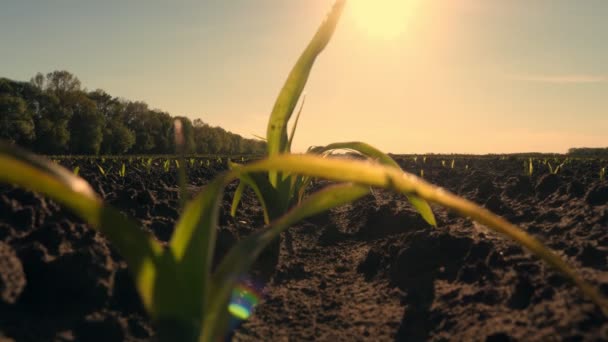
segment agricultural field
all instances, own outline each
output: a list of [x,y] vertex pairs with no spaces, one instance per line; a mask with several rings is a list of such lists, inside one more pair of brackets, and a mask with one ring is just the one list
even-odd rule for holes
[[[240,283],[258,303],[248,321],[232,323],[234,341],[316,340],[355,341],[467,340],[496,341],[523,340],[608,340],[608,324],[599,308],[558,272],[511,241],[438,206],[432,205],[438,227],[432,227],[411,207],[403,195],[377,189],[354,202],[299,222],[283,233],[279,244],[271,245]],[[81,341],[150,340],[156,333],[141,303],[124,260],[104,236],[47,197],[4,184],[0,187],[0,335],[18,341],[36,340]],[[393,156],[403,169],[481,205],[521,227],[555,251],[608,297],[608,184],[605,173],[608,160],[596,158],[568,158],[563,155],[507,156],[407,156]],[[105,201],[136,220],[161,243],[168,242],[181,209],[177,172],[178,158],[150,157],[78,158],[53,158],[58,163],[87,180]],[[230,213],[237,182],[229,185],[221,201],[214,266],[233,244],[264,226],[264,214],[251,189],[246,189],[234,218]],[[226,157],[185,157],[188,197],[195,194],[228,166]],[[326,185],[327,181],[318,181],[309,191]],[[247,158],[236,156],[233,161],[248,162]]]

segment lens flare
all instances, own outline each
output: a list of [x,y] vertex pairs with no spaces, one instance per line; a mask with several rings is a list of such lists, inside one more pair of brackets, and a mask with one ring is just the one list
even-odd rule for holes
[[245,320],[249,318],[252,314],[255,307],[259,302],[261,296],[256,290],[251,287],[244,284],[239,284],[233,289],[230,303],[228,307],[229,312],[236,318],[240,320]]

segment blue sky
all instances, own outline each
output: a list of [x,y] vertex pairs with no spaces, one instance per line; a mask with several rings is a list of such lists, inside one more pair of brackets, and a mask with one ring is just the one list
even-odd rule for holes
[[[608,45],[605,40],[608,29],[608,0],[508,0],[402,0],[392,12],[405,23],[398,33],[375,34],[388,20],[370,19],[371,6],[387,1],[389,8],[394,0],[350,0],[332,42],[319,58],[306,89],[307,98],[294,145],[296,150],[337,141],[362,140],[394,153],[444,153],[563,152],[574,146],[608,146]],[[226,0],[204,1],[113,0],[101,1],[77,0],[34,1],[30,0],[2,0],[0,6],[0,76],[26,81],[37,72],[65,69],[77,75],[88,89],[102,88],[114,96],[146,101],[151,107],[203,120],[251,138],[251,134],[265,135],[267,117],[286,75],[333,2],[326,0]]]

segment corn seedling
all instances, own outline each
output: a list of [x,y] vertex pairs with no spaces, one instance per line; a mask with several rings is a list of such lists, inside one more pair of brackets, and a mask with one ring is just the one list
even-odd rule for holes
[[[512,239],[560,271],[577,285],[587,297],[595,303],[608,315],[608,303],[599,292],[582,278],[559,257],[534,237],[484,208],[401,170],[389,156],[366,144],[357,142],[339,143],[312,148],[305,154],[291,154],[290,149],[293,134],[287,135],[287,124],[318,54],[322,51],[332,35],[345,2],[338,0],[331,11],[294,67],[278,97],[270,118],[267,135],[269,157],[246,165],[230,164],[231,169],[218,175],[184,208],[168,245],[164,246],[137,226],[135,222],[104,203],[86,182],[64,168],[5,143],[0,143],[0,181],[17,185],[42,193],[67,207],[105,235],[127,262],[146,311],[157,325],[158,339],[169,341],[221,341],[226,334],[231,311],[243,319],[251,314],[251,303],[229,303],[236,285],[265,247],[277,239],[281,232],[302,219],[353,201],[369,193],[371,187],[385,188],[405,195],[428,222],[436,225],[428,201],[450,209]],[[252,187],[259,199],[266,214],[267,225],[236,243],[212,273],[211,266],[215,244],[220,204],[225,186],[235,179],[241,180],[234,197],[240,196],[245,185]],[[315,177],[338,182],[303,198],[303,190]],[[375,161],[366,161],[327,157],[332,151],[345,149],[362,154]]]
[[145,168],[148,173],[150,173],[152,164],[152,158],[148,158],[145,162],[142,159],[142,164],[144,168]]
[[606,167],[602,167],[600,170],[599,175],[600,181],[604,181],[606,177]]
[[106,176],[106,172],[103,167],[98,164],[97,165],[98,169],[100,172],[104,177]]
[[563,163],[559,165],[554,168],[553,168],[551,163],[549,162],[547,162],[547,165],[550,173],[553,174],[557,174],[562,166],[563,164]]
[[452,169],[454,169],[455,165],[455,161],[453,158],[450,165],[451,170]]
[[532,158],[529,158],[527,162],[525,160],[524,163],[524,169],[527,174],[531,177],[532,176],[534,171],[533,160]]
[[441,164],[443,168],[444,167],[445,169],[446,165],[446,161],[445,160],[441,160]]
[[424,171],[422,168],[420,171],[420,178],[424,178]]
[[76,166],[73,170],[74,175],[77,176],[79,175],[80,167],[78,166]]
[[165,173],[168,173],[170,169],[170,160],[168,159],[163,162],[163,169]]
[[119,177],[124,178],[126,174],[126,167],[125,163],[122,163],[121,169],[120,169],[118,173]]

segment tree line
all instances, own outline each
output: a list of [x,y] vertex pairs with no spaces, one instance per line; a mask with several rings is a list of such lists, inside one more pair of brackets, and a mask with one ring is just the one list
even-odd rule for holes
[[568,154],[574,156],[608,156],[608,147],[602,148],[600,147],[596,148],[583,147],[579,148],[571,148],[568,150]]
[[88,91],[82,88],[80,80],[70,72],[62,70],[50,72],[45,75],[38,73],[28,82],[20,82],[0,77],[0,138],[42,154],[114,155],[121,154],[168,154],[175,153],[174,120],[181,119],[184,142],[183,147],[186,153],[209,154],[264,154],[266,146],[264,141],[243,138],[220,127],[213,127],[199,119],[192,121],[186,117],[177,116],[173,117],[168,113],[150,108],[145,102],[124,100],[110,95],[103,90]]

